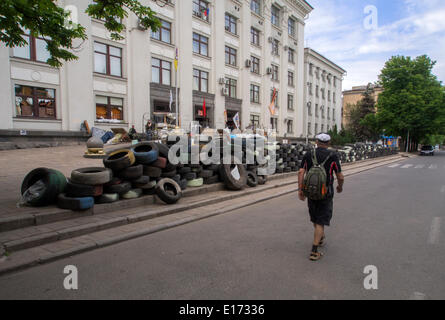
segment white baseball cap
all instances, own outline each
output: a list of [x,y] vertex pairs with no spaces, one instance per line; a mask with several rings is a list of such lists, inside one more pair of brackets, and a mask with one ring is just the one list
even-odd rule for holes
[[330,142],[331,138],[330,135],[329,135],[325,133],[322,133],[318,135],[317,134],[316,138],[318,141],[323,142],[325,143]]

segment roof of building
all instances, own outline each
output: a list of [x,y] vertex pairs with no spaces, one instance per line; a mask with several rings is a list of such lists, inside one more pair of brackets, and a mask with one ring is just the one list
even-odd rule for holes
[[328,59],[324,56],[313,49],[308,47],[306,49],[305,47],[305,52],[308,53],[329,64],[334,68],[338,70],[339,72],[343,74],[347,73],[348,72],[335,63]]

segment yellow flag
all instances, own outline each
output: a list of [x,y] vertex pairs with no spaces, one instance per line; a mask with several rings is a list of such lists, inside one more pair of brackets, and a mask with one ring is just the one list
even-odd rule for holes
[[178,61],[176,58],[174,61],[175,70],[177,71],[178,69]]

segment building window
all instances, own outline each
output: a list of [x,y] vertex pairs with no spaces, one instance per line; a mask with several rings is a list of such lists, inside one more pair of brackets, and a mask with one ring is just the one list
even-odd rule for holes
[[288,50],[288,62],[294,64],[295,62],[295,50],[290,48]]
[[123,120],[123,98],[118,98],[102,96],[96,96],[95,101],[96,99],[96,120]]
[[308,122],[308,135],[312,135],[312,126],[311,122]]
[[336,94],[337,93],[333,92],[333,102],[336,103]]
[[208,2],[200,0],[193,0],[193,15],[206,21],[209,21],[209,6]]
[[321,127],[321,132],[324,132],[324,124],[322,124]]
[[293,87],[294,85],[294,73],[290,71],[288,71],[288,86],[289,86]]
[[250,122],[253,127],[256,128],[260,126],[260,116],[258,115],[251,114],[250,117]]
[[293,120],[288,120],[287,123],[287,133],[293,133]]
[[251,44],[258,46],[260,45],[260,31],[252,27],[251,30]]
[[193,52],[204,56],[208,56],[208,47],[209,39],[206,37],[196,33],[193,33]]
[[332,118],[334,122],[336,119],[335,113],[335,109],[333,107],[332,114]]
[[320,86],[316,85],[316,97],[319,97],[319,87]]
[[327,119],[330,120],[330,107],[328,107],[327,112]]
[[169,62],[154,58],[152,58],[152,82],[155,83],[171,86],[171,62]]
[[336,78],[337,80],[336,76],[334,76],[333,81],[333,86],[336,87]]
[[323,119],[325,118],[325,106],[321,106],[320,110],[321,109],[322,120]]
[[309,65],[309,74],[312,75],[313,75],[313,65],[311,62]]
[[198,69],[194,69],[193,71],[194,83],[194,90],[204,92],[208,92],[208,85],[209,73]]
[[312,83],[308,83],[309,96],[310,94],[312,97],[313,93],[313,84]]
[[161,27],[155,32],[152,31],[151,33],[151,37],[154,39],[164,42],[169,43],[171,43],[171,29],[172,31],[171,23],[163,20],[159,20],[161,21]]
[[94,69],[95,72],[112,76],[122,77],[122,49],[120,48],[104,44],[98,42],[94,42],[94,62],[95,60]]
[[256,57],[252,56],[251,57],[251,72],[256,74],[260,74],[260,59]]
[[289,18],[288,21],[288,34],[293,37],[295,37],[295,20],[291,18]]
[[290,94],[288,94],[288,109],[290,110],[294,110],[294,96]]
[[318,125],[316,122],[315,127],[315,134],[318,134]]
[[225,86],[228,91],[228,96],[234,98],[238,97],[237,96],[237,92],[236,94],[237,88],[237,81],[233,79],[229,78],[226,78],[226,84]]
[[237,33],[237,19],[234,17],[228,14],[226,14],[225,17],[225,30],[231,33],[236,35]]
[[[279,92],[277,89],[276,91],[275,104],[275,108],[279,108]],[[270,101],[272,102],[273,97],[274,93],[274,89],[271,89]]]
[[226,46],[225,49],[225,63],[229,65],[236,66],[237,64],[237,50],[228,46]]
[[250,4],[251,10],[252,11],[259,15],[261,14],[260,1],[262,0],[251,0],[251,6]]
[[279,41],[275,39],[273,39],[271,44],[272,48],[272,55],[279,56]]
[[275,81],[279,81],[279,67],[276,65],[272,65],[272,80]]
[[16,116],[19,117],[45,118],[49,118],[56,119],[56,112],[55,89],[50,89],[37,87],[33,87],[20,85],[15,85],[15,94]]
[[308,116],[312,116],[312,107],[310,101],[307,105],[308,111]]
[[328,101],[331,101],[331,92],[332,91],[328,90]]
[[316,72],[316,78],[319,79],[320,79],[320,68],[318,67],[317,66],[316,70],[315,74]]
[[26,31],[21,37],[28,43],[24,46],[20,47],[13,47],[13,53],[14,57],[16,57],[33,61],[42,62],[46,63],[51,56],[47,48],[47,44],[44,38],[30,36],[29,31]]
[[260,87],[256,85],[251,84],[250,87],[250,101],[253,103],[259,103],[260,101]]
[[317,117],[318,119],[319,115],[319,106],[317,103],[315,106],[315,117]]
[[325,94],[325,89],[323,88],[320,89],[322,94],[322,99],[326,99]]
[[280,26],[279,14],[279,10],[276,6],[272,6],[271,9],[271,21],[272,25],[274,25],[278,27]]
[[270,118],[271,128],[273,130],[278,130],[278,118],[272,118],[274,117]]

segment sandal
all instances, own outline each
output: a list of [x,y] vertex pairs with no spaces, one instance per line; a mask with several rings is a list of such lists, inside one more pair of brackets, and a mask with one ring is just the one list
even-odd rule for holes
[[316,261],[320,260],[323,256],[323,253],[319,252],[312,252],[310,255],[309,259],[312,261]]

